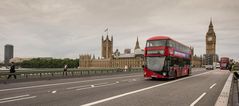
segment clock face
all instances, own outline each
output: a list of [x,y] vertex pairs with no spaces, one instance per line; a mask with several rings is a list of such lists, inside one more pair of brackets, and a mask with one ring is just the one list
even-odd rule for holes
[[208,41],[212,41],[212,37],[208,37],[207,41],[208,39]]

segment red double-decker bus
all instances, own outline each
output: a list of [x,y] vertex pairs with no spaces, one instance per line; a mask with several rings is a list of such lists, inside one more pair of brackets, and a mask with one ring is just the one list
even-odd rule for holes
[[192,52],[190,48],[177,41],[170,38],[171,37],[163,36],[156,36],[149,38],[146,43],[145,52],[144,57],[145,55],[145,63],[143,67],[144,69],[144,77],[147,78],[165,78],[167,79],[176,78],[178,77],[190,75],[191,71],[191,58]]
[[229,68],[229,58],[227,57],[221,57],[220,62],[220,69],[223,70],[228,70]]

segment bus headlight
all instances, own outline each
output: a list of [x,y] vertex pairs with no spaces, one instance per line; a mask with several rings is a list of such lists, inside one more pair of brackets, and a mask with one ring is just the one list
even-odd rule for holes
[[163,72],[163,76],[166,76],[168,74],[165,72]]

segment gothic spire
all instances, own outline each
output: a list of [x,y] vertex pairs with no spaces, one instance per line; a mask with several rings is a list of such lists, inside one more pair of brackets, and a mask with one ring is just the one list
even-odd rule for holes
[[109,38],[107,34],[106,40],[109,40]]
[[136,46],[135,44],[135,50],[138,49],[140,49],[138,38],[137,36]]
[[212,18],[210,18],[210,23],[209,27],[213,27],[212,20]]
[[213,28],[212,19],[211,17],[210,22],[208,32],[209,33],[215,33]]

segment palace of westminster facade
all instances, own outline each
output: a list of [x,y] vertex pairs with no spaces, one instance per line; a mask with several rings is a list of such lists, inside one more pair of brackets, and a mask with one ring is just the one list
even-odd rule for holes
[[[137,39],[136,44],[134,50],[134,54],[133,52],[132,54],[130,49],[125,49],[124,54],[120,54],[120,53],[117,48],[115,52],[113,52],[113,38],[112,36],[109,40],[108,34],[104,40],[104,38],[102,35],[101,55],[102,58],[96,58],[94,57],[96,56],[87,54],[88,55],[80,55],[79,64],[80,62],[79,67],[81,68],[98,67],[113,68],[117,67],[121,67],[121,68],[126,66],[131,67],[141,67],[144,63],[144,53],[143,49],[140,48],[138,38]],[[206,35],[206,54],[204,54],[202,58],[202,56],[199,57],[195,55],[192,56],[192,63],[193,67],[200,67],[203,65],[212,64],[212,62],[218,62],[218,56],[215,51],[216,51],[216,35],[214,31],[212,21],[210,21],[209,29]],[[192,49],[192,54],[194,50],[195,49]]]
[[141,49],[140,48],[139,43],[137,38],[136,44],[134,50],[134,54],[133,52],[132,54],[130,49],[125,49],[124,54],[120,54],[120,53],[117,48],[116,50],[113,54],[113,38],[112,36],[110,40],[107,34],[106,39],[102,36],[102,48],[101,46],[102,51],[101,52],[102,58],[95,58],[94,54],[93,56],[88,54],[86,55],[80,55],[80,60],[79,60],[81,69],[82,68],[91,67],[104,67],[108,68],[113,67],[126,67],[124,66],[133,67],[141,67],[144,63],[144,51]]

